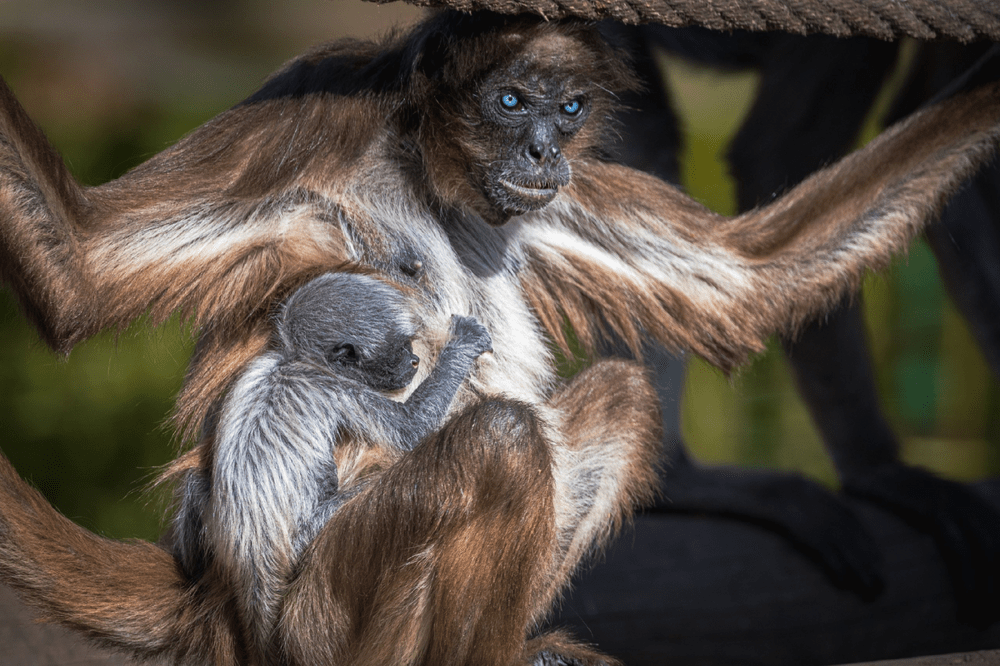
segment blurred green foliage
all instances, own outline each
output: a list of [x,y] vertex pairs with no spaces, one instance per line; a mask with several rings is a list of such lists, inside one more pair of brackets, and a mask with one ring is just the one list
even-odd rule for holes
[[[143,490],[158,468],[177,453],[166,423],[192,344],[177,320],[153,331],[140,322],[118,336],[106,333],[76,348],[67,360],[58,359],[39,342],[6,292],[0,292],[0,446],[21,474],[38,486],[62,511],[85,526],[110,536],[156,538],[166,497]],[[80,80],[52,73],[68,59],[52,42],[0,32],[0,71],[45,129],[79,179],[90,184],[106,181],[178,139],[181,135],[250,92],[266,71],[286,59],[291,38],[267,40],[268,24],[260,20],[239,37],[215,43],[204,26],[187,34],[180,47],[200,57],[191,74],[199,84],[136,96],[119,81]],[[903,439],[905,457],[955,478],[970,479],[1000,472],[1000,430],[997,426],[1000,393],[962,322],[944,297],[930,252],[919,245],[886,276],[873,276],[866,285],[864,297],[879,383],[888,414]],[[684,393],[684,428],[695,455],[704,460],[796,469],[833,484],[833,470],[795,392],[780,352],[769,352],[730,380],[696,359],[691,363]],[[753,75],[717,75],[668,61],[669,80],[686,122],[685,188],[712,208],[731,214],[734,191],[719,156],[746,108],[756,82]],[[228,55],[227,67],[208,54],[215,48]]]
[[[167,421],[190,354],[191,341],[178,320],[152,330],[140,321],[121,333],[106,332],[76,347],[65,360],[47,349],[19,313],[13,297],[6,290],[0,293],[0,395],[4,396],[0,413],[0,446],[16,468],[68,516],[99,533],[155,539],[162,530],[160,523],[168,498],[165,493],[145,490],[158,467],[170,461],[177,451]],[[201,117],[178,118],[166,110],[136,109],[134,116],[75,131],[70,125],[51,134],[78,178],[87,184],[112,179],[179,136],[174,127],[182,122],[188,128],[205,120]]]
[[[931,250],[921,240],[887,272],[867,278],[862,295],[877,380],[885,411],[900,438],[903,459],[955,479],[972,480],[1000,473],[1000,430],[997,426],[1000,390],[963,321],[946,298]],[[683,427],[687,441],[700,459],[710,462],[731,462],[800,471],[835,486],[835,473],[795,388],[779,345],[772,341],[768,351],[729,380],[697,358],[690,363],[684,394]],[[758,79],[753,73],[723,74],[695,67],[673,58],[664,58],[664,70],[685,126],[687,143],[682,159],[684,189],[712,209],[728,214],[735,212],[735,191],[722,156],[728,141],[747,109]],[[878,132],[878,120],[888,101],[888,91],[874,111],[860,141],[868,140]]]

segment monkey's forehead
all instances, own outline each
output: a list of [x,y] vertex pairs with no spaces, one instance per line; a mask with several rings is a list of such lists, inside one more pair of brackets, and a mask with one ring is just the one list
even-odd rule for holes
[[548,71],[518,68],[514,70],[492,73],[480,84],[480,93],[487,93],[494,90],[516,89],[519,94],[525,94],[529,97],[536,97],[540,99],[559,99],[569,96],[575,96],[592,88],[589,81],[585,78],[565,77],[554,77]]
[[587,89],[593,87],[593,77],[599,66],[597,55],[572,36],[557,34],[536,35],[522,44],[503,64],[493,66],[483,81],[488,85],[495,85],[505,81],[515,80],[523,85],[532,86],[542,93],[557,92],[572,88]]
[[540,31],[529,35],[523,42],[517,59],[528,66],[543,69],[558,69],[568,72],[582,72],[592,70],[599,64],[600,57],[607,54],[599,54],[578,35],[571,33],[566,34],[558,32]]

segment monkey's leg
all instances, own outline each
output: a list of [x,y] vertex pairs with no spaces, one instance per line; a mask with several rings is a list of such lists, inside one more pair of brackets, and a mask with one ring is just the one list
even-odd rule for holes
[[994,163],[980,174],[950,202],[938,223],[928,228],[926,238],[935,255],[942,280],[952,300],[969,323],[970,329],[994,374],[1000,377],[1000,164]]
[[[879,412],[871,372],[846,374],[829,351],[832,343],[855,352],[855,359],[868,358],[860,315],[855,311],[849,315],[854,321],[851,330],[811,327],[809,334],[795,349],[799,382],[837,464],[845,492],[870,500],[893,512],[934,539],[948,569],[955,590],[959,615],[964,622],[983,627],[1000,618],[1000,576],[996,574],[1000,561],[1000,514],[968,487],[902,464],[898,459],[898,444]],[[998,171],[995,165],[983,171],[952,198],[939,221],[926,230],[948,293],[968,321],[994,370],[1000,369],[1000,327],[1000,272],[997,268],[1000,246],[997,224],[1000,219],[1000,200],[995,192]],[[988,79],[997,75],[995,57],[980,69],[975,65],[990,45],[959,46],[936,44],[924,46],[889,119],[905,115],[970,69],[976,77]],[[814,376],[806,376],[800,368],[810,368]],[[827,405],[822,413],[812,405]]]
[[511,665],[519,660],[530,621],[537,616],[552,579],[555,545],[552,456],[539,419],[531,409],[518,403],[494,400],[475,405],[451,420],[440,432],[423,441],[339,509],[304,556],[302,571],[290,589],[280,628],[284,648],[294,664],[494,664]]
[[119,542],[97,536],[60,515],[44,497],[19,477],[6,458],[0,453],[0,580],[14,588],[23,602],[37,610],[43,620],[59,623],[79,632],[103,646],[125,652],[138,659],[168,658],[177,663],[217,664],[222,666],[248,663],[240,647],[234,612],[227,592],[210,581],[194,583],[185,577],[173,557],[159,546],[139,541]]
[[[335,514],[304,559],[301,575],[294,582],[281,620],[284,647],[294,663],[407,664],[535,664],[524,643],[529,627],[541,620],[581,559],[603,542],[638,502],[649,500],[655,487],[658,426],[655,395],[638,365],[608,361],[588,370],[552,399],[552,406],[565,423],[565,443],[547,441],[543,422],[528,408],[513,402],[489,400],[465,411],[411,451]],[[542,636],[533,645],[542,652],[555,644]],[[578,646],[573,656],[599,655]]]
[[[845,480],[845,490],[896,508],[897,512],[934,537],[946,560],[958,596],[959,610],[964,620],[974,625],[985,626],[1000,618],[1000,575],[1000,514],[967,486],[931,477],[914,468],[885,469],[870,479],[855,477]],[[951,201],[938,222],[927,230],[927,239],[935,255],[943,282],[953,302],[965,318],[984,356],[996,375],[1000,377],[1000,167],[995,162]]]
[[[858,306],[839,310],[837,322],[813,325],[789,352],[796,374],[796,381],[837,467],[844,492],[876,502],[934,538],[948,568],[956,593],[960,616],[974,625],[988,625],[997,615],[997,568],[1000,561],[1000,515],[969,488],[902,464],[898,459],[898,447],[894,434],[881,413],[870,367],[861,361],[869,357]],[[842,364],[830,363],[830,357],[841,355],[846,359]]]
[[[995,159],[993,164],[985,168],[953,198],[943,212],[940,221],[927,229],[926,238],[936,257],[942,280],[951,298],[966,319],[981,349],[996,375],[1000,376],[1000,241],[1000,166]],[[982,59],[991,48],[990,44],[963,45],[946,43],[923,44],[909,80],[898,97],[890,114],[889,121],[905,116],[965,72],[980,66],[989,78],[990,59],[983,64]]]
[[[558,413],[563,424],[564,442],[552,444],[557,535],[556,570],[534,620],[541,620],[583,559],[603,546],[638,506],[650,504],[658,484],[660,424],[656,394],[641,366],[633,362],[606,359],[583,371],[554,396],[550,404]],[[523,663],[529,666],[612,666],[618,662],[579,644],[557,630],[535,637],[526,645]]]
[[[737,183],[738,206],[743,211],[768,200],[827,162],[832,162],[850,148],[874,99],[895,60],[898,45],[864,38],[842,40],[819,36],[767,35],[756,36],[760,50],[761,83],[756,99],[728,153]],[[832,492],[802,477],[783,473],[694,467],[682,458],[674,469],[676,480],[666,479],[668,507],[683,511],[685,507],[714,504],[718,512],[742,515],[775,530],[821,566],[834,583],[870,598],[882,588],[882,560],[869,534],[854,514]],[[828,350],[836,356],[838,366],[866,365],[864,358]]]
[[550,401],[561,418],[564,443],[554,442],[552,448],[556,497],[556,524],[559,542],[558,571],[548,593],[553,600],[581,562],[607,541],[638,506],[647,505],[654,499],[658,482],[661,427],[656,393],[639,363],[605,359],[580,373]]
[[[737,181],[739,209],[746,210],[781,193],[816,169],[846,153],[856,139],[862,123],[896,58],[897,45],[869,39],[836,40],[783,36],[772,41],[765,58],[760,93],[728,152]],[[838,388],[821,393],[803,389],[803,395],[812,406],[814,415],[829,414],[821,423],[832,428],[862,420],[871,425],[872,436],[885,435],[892,444],[892,434],[880,413],[874,387],[863,380],[870,375],[864,341],[851,333],[857,324],[850,314],[832,313],[830,328],[843,329],[841,338],[812,342],[813,327],[801,332],[802,343],[823,352],[807,356],[790,351],[789,358],[800,377],[824,373],[824,368],[857,379],[856,383],[845,381],[832,384]],[[867,598],[882,587],[881,555],[874,550],[870,536],[843,504],[833,513],[794,500],[795,491],[780,494],[788,512],[803,517],[810,525],[794,527],[791,538],[819,530],[833,545],[826,553],[844,555],[843,566],[861,566],[860,577],[853,580],[827,565],[836,583],[847,584]],[[823,550],[814,550],[817,540],[802,539],[799,543],[821,560],[828,557]],[[805,492],[805,479],[797,481]]]

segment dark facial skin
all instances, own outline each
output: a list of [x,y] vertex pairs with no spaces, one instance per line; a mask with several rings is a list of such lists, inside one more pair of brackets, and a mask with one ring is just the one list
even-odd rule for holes
[[411,340],[400,337],[396,339],[389,339],[381,349],[367,349],[351,341],[344,341],[330,348],[326,355],[327,360],[333,367],[336,373],[359,381],[376,391],[392,391],[404,388],[414,379],[419,363],[419,357],[413,354]]
[[487,167],[484,174],[484,189],[489,202],[506,218],[542,208],[554,199],[559,189],[570,182],[571,170],[562,149],[583,126],[590,111],[587,95],[582,91],[566,86],[566,82],[536,75],[514,77],[501,75],[486,83],[480,94],[481,114],[497,152],[497,157]]

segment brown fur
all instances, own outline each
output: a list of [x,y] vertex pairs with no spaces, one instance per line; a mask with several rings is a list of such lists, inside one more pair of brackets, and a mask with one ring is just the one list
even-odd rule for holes
[[[673,348],[690,349],[727,371],[763,348],[766,336],[793,328],[855,288],[866,270],[884,265],[937,211],[965,176],[992,153],[1000,130],[1000,89],[996,85],[922,113],[856,154],[813,177],[770,206],[730,220],[716,216],[661,181],[602,160],[595,144],[608,128],[603,115],[615,102],[604,90],[633,84],[620,60],[584,26],[444,15],[379,45],[339,44],[292,63],[257,94],[115,182],[80,189],[5,86],[0,87],[0,271],[47,342],[62,352],[103,327],[120,327],[147,311],[155,322],[178,310],[191,317],[201,338],[177,410],[187,434],[202,431],[201,449],[174,472],[211,467],[212,419],[226,385],[268,344],[270,311],[294,287],[325,270],[363,270],[413,289],[413,310],[424,326],[413,345],[427,368],[441,351],[452,313],[474,315],[493,336],[494,353],[477,363],[446,427],[382,471],[374,471],[320,533],[291,583],[270,655],[249,654],[228,594],[208,566],[200,579],[186,580],[166,553],[150,545],[106,542],[69,524],[4,466],[0,472],[0,575],[49,616],[141,657],[165,653],[190,662],[544,664],[546,649],[567,643],[557,636],[526,642],[577,568],[654,489],[659,424],[653,390],[634,364],[599,363],[559,391],[542,329],[563,345],[567,319],[588,347],[608,328],[637,349],[642,332]],[[560,146],[572,168],[572,180],[545,208],[505,221],[486,205],[479,163],[499,148],[479,116],[478,85],[498,71],[520,86],[532,80],[581,82],[595,107],[586,128]],[[579,647],[580,663],[598,663],[601,657]],[[546,45],[555,37],[566,46],[558,59]]]
[[[171,554],[154,545],[140,541],[118,542],[100,538],[59,515],[43,496],[20,479],[5,457],[0,455],[0,563],[0,576],[17,591],[24,601],[39,611],[42,618],[77,629],[98,642],[113,648],[141,645],[138,656],[169,655],[195,663],[237,664],[243,655],[234,635],[235,616],[226,592],[193,585],[180,572]],[[101,582],[97,585],[80,586],[80,576]]]
[[[518,664],[530,650],[525,629],[541,621],[579,563],[608,539],[636,506],[652,499],[660,433],[656,397],[642,370],[633,363],[606,361],[583,373],[553,399],[570,421],[568,445],[546,440],[544,426],[527,406],[495,401],[480,403],[454,418],[441,432],[405,455],[338,511],[302,561],[303,571],[288,594],[280,633],[295,664]],[[632,392],[612,399],[601,395],[609,381]],[[337,619],[322,625],[307,620],[323,614]],[[598,655],[581,647],[581,654]]]
[[[417,447],[339,511],[304,562],[306,574],[299,578],[289,595],[285,620],[290,636],[290,650],[303,663],[412,664],[425,655],[426,663],[508,664],[513,661],[551,560],[554,529],[552,499],[551,459],[534,415],[519,407],[486,403],[456,417],[439,435]],[[331,639],[325,634],[332,627],[317,627],[325,636],[295,630],[310,625],[301,618],[329,611],[346,621],[335,626],[344,636]],[[460,495],[443,490],[452,485],[466,490]],[[323,654],[318,645],[345,652]],[[312,561],[334,564],[310,567]]]
[[[274,655],[257,659],[249,652],[228,591],[213,586],[217,579],[186,580],[168,553],[151,544],[100,539],[60,515],[0,457],[0,574],[49,620],[62,622],[109,646],[126,649],[139,658],[168,655],[185,663],[400,664],[531,664],[536,651],[589,659],[580,664],[616,663],[560,634],[527,642],[526,630],[541,621],[570,574],[588,554],[607,540],[637,505],[651,500],[660,432],[655,392],[636,363],[607,360],[585,371],[554,398],[554,405],[566,410],[571,445],[545,439],[545,425],[528,406],[502,401],[483,402],[469,409],[387,469],[370,476],[364,489],[336,513],[299,564],[301,571],[288,594]],[[610,381],[631,392],[610,397],[604,389]],[[101,582],[101,592],[80,583],[80,575]],[[591,498],[584,507],[577,493]]]

